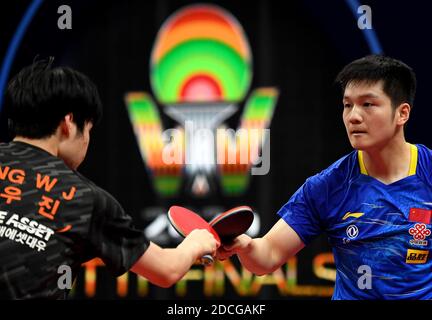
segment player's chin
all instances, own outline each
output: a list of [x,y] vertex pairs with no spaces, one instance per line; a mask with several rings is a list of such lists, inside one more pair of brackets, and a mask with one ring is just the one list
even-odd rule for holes
[[360,141],[360,139],[352,138],[350,138],[350,143],[353,149],[360,150],[366,150],[368,148],[368,144],[364,141]]

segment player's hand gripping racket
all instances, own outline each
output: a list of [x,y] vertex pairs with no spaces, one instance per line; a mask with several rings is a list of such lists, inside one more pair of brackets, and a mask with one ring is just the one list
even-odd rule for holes
[[[168,218],[171,224],[174,228],[181,236],[185,237],[191,233],[195,229],[204,229],[210,232],[220,244],[221,241],[216,231],[211,227],[209,223],[200,216],[194,212],[188,209],[178,206],[172,206],[168,212]],[[211,265],[214,261],[213,257],[209,254],[200,257],[199,262],[204,265]]]
[[254,219],[254,215],[252,209],[247,206],[239,206],[217,215],[212,219],[209,223],[220,237],[222,244],[227,244],[231,242],[238,236],[244,233],[248,230],[252,223]]

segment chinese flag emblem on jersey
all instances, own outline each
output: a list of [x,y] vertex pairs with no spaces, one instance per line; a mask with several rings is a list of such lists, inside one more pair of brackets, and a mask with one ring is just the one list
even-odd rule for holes
[[417,222],[421,223],[430,224],[431,222],[432,210],[416,208],[411,208],[409,214],[409,221],[412,222]]

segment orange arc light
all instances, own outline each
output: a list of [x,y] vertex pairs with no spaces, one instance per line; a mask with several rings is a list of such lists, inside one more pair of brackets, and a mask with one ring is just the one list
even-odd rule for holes
[[209,6],[196,5],[187,8],[176,14],[169,19],[161,29],[157,39],[155,45],[152,55],[152,62],[157,63],[159,59],[174,47],[183,42],[192,39],[213,39],[222,42],[236,50],[243,59],[250,60],[250,49],[242,28],[232,15],[223,9],[213,6]]

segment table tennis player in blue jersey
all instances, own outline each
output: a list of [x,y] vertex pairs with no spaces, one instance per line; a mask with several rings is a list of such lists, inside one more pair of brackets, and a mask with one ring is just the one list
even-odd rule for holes
[[336,80],[341,84],[343,93],[343,119],[350,143],[355,150],[343,157],[321,172],[309,178],[278,212],[280,219],[264,237],[251,239],[246,233],[236,238],[232,245],[219,249],[218,256],[222,260],[236,253],[242,264],[250,271],[260,275],[270,273],[279,267],[322,232],[326,233],[332,246],[337,272],[333,299],[432,299],[432,259],[429,255],[432,248],[431,224],[432,202],[432,151],[423,145],[410,144],[405,140],[404,127],[408,120],[413,106],[416,84],[415,74],[410,67],[400,61],[382,55],[371,55],[349,63],[339,74]]

